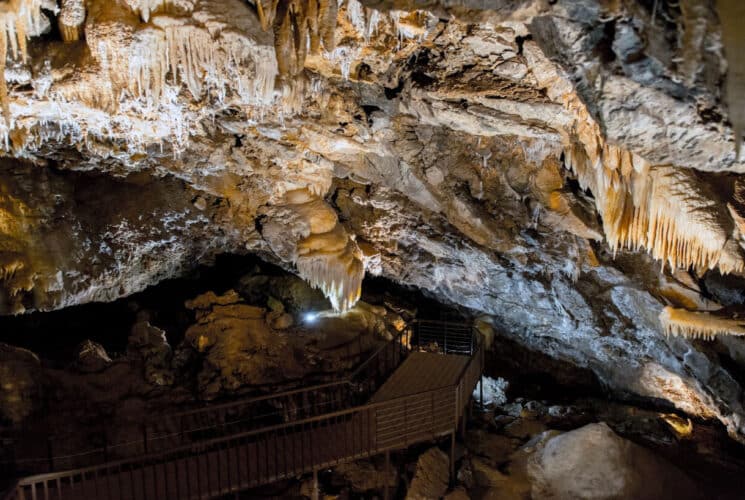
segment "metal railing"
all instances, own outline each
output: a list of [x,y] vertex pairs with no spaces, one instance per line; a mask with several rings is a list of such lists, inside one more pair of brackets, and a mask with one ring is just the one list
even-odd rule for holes
[[413,323],[413,328],[415,341],[420,349],[441,351],[447,354],[454,354],[471,355],[476,347],[473,333],[471,325],[467,324],[444,321],[419,319]]
[[352,373],[348,380],[356,389],[359,394],[363,394],[367,397],[371,396],[398,367],[408,355],[411,341],[411,330],[402,330],[390,341],[381,347]]
[[346,461],[366,457],[455,433],[471,394],[483,369],[484,358],[480,343],[475,343],[475,349],[455,384],[423,392],[258,429],[175,447],[167,451],[90,467],[26,478],[19,482],[16,495],[20,499],[75,498],[117,500],[208,498],[227,494],[285,478],[289,478]]
[[135,439],[114,441],[107,426],[92,430],[92,437],[100,441],[102,445],[91,448],[81,449],[75,440],[50,436],[46,444],[47,455],[34,458],[21,458],[16,465],[18,470],[26,474],[32,474],[85,467],[104,462],[163,451],[179,446],[246,431],[304,419],[345,409],[364,403],[405,358],[408,353],[408,332],[404,330],[380,347],[344,380],[262,396],[245,399],[157,416],[136,424],[130,435],[138,435]]

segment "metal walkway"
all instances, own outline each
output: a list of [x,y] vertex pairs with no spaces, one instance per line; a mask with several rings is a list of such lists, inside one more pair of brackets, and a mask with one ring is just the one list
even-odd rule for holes
[[398,367],[386,382],[380,385],[381,380],[364,380],[353,386],[353,393],[365,393],[365,385],[376,388],[366,404],[316,415],[302,416],[285,422],[245,431],[239,426],[227,426],[229,431],[218,437],[186,442],[182,435],[181,442],[170,443],[157,451],[99,465],[27,477],[19,481],[8,499],[68,499],[145,500],[211,498],[330,467],[343,462],[388,452],[449,435],[452,444],[472,393],[482,373],[484,360],[481,345],[470,340],[470,355],[450,354],[444,349],[445,339],[437,343],[436,352],[413,352],[408,356],[402,355],[405,344],[401,336],[391,342],[395,347],[381,349],[359,373],[373,375],[371,363]]
[[442,387],[451,386],[457,383],[460,376],[470,360],[470,356],[456,355],[445,355],[427,352],[412,352],[402,364],[371,398],[370,402],[386,401],[404,396],[431,391]]

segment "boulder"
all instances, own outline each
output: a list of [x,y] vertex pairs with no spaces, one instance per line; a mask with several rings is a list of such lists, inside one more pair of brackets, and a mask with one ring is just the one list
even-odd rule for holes
[[357,494],[363,494],[372,490],[380,491],[384,489],[387,482],[388,488],[395,488],[396,484],[397,476],[395,468],[391,467],[387,475],[385,471],[384,465],[371,460],[358,460],[358,461],[341,464],[333,471],[340,476],[342,480],[349,485],[352,491]]
[[294,325],[294,319],[291,314],[286,313],[282,313],[272,317],[271,324],[272,328],[279,330],[283,330],[289,328]]
[[703,498],[693,481],[677,468],[644,448],[616,435],[605,423],[595,423],[552,437],[544,442],[529,460],[527,470],[532,485],[531,495],[534,500],[549,499],[651,499],[669,498],[684,499],[696,499]]
[[425,500],[440,498],[444,496],[448,488],[449,478],[449,460],[447,455],[439,448],[433,447],[428,450],[419,457],[416,466],[416,471],[406,496],[407,500]]
[[233,391],[247,385],[260,385],[276,383],[284,380],[288,375],[295,376],[304,372],[289,350],[287,339],[270,328],[266,321],[266,309],[243,304],[233,290],[219,297],[211,292],[187,302],[187,307],[197,308],[197,321],[185,332],[185,340],[203,359],[202,368],[198,376],[198,388],[202,398],[211,399],[226,391]]

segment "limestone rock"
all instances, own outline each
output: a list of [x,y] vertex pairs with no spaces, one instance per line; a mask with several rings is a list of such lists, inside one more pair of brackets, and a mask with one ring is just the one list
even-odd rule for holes
[[[671,299],[704,303],[705,290],[672,294],[669,279],[682,272],[744,274],[741,181],[745,165],[735,150],[741,139],[742,99],[736,16],[718,16],[716,12],[738,12],[739,2],[663,2],[658,13],[646,2],[522,0],[518,2],[378,0],[326,2],[323,14],[300,7],[293,15],[238,0],[159,2],[64,1],[57,22],[67,43],[45,35],[55,2],[17,1],[2,13],[10,44],[0,97],[4,117],[0,130],[0,314],[50,310],[95,301],[112,301],[211,262],[218,253],[253,253],[298,274],[320,288],[340,309],[355,303],[364,271],[374,272],[490,319],[498,332],[531,349],[592,370],[606,388],[646,398],[661,398],[695,416],[719,419],[735,437],[745,440],[745,417],[737,368],[728,369],[686,338],[665,339],[657,317]],[[207,319],[190,337],[199,352],[223,358],[216,331],[260,319],[229,295],[224,303],[195,308]],[[303,314],[330,308],[324,295],[287,280],[270,292],[298,322]],[[237,351],[258,358],[274,347],[254,349],[265,337],[258,326]],[[249,296],[252,275],[240,291],[253,304],[267,304]],[[310,48],[289,34],[306,35]]]
[[444,497],[445,500],[470,500],[470,497],[465,489],[461,488],[457,488],[452,491],[446,494]]
[[167,386],[173,384],[175,376],[171,363],[173,355],[171,347],[167,341],[165,332],[146,321],[140,321],[134,325],[128,340],[128,354],[132,357],[141,359],[144,364],[144,376],[147,381],[157,386]]
[[80,371],[85,373],[98,372],[103,370],[109,366],[112,362],[104,347],[98,343],[90,340],[86,340],[78,346],[77,350],[76,359],[74,363],[75,368]]
[[294,322],[292,315],[286,313],[282,313],[272,318],[271,323],[272,328],[279,330],[283,330],[293,326]]
[[415,474],[406,495],[407,500],[422,500],[443,497],[448,488],[449,476],[449,460],[446,454],[438,448],[431,448],[421,455],[417,461]]
[[603,423],[588,425],[579,429],[551,438],[544,445],[529,461],[528,471],[532,484],[532,498],[589,499],[626,498],[653,499],[665,497],[686,498],[702,498],[695,485],[681,471],[645,449],[618,436]]
[[39,359],[36,355],[27,350],[0,343],[0,419],[13,423],[20,423],[37,409],[42,400],[42,373]]
[[382,491],[387,484],[389,488],[395,488],[397,480],[397,472],[393,466],[386,475],[383,464],[366,460],[357,461],[341,464],[335,468],[335,473],[340,475],[343,480],[349,483],[353,492],[360,494],[372,491]]
[[470,452],[481,458],[486,463],[495,468],[508,461],[511,454],[519,447],[520,443],[518,440],[507,436],[493,434],[482,430],[477,429],[469,431],[466,437],[466,445]]
[[211,292],[188,302],[188,306],[198,307],[197,323],[188,328],[185,334],[186,341],[198,352],[205,356],[205,365],[199,375],[200,391],[205,398],[214,397],[223,390],[235,390],[244,385],[254,385],[270,383],[279,381],[280,361],[277,356],[283,346],[282,340],[272,334],[264,319],[265,309],[236,302],[235,291],[219,296]]

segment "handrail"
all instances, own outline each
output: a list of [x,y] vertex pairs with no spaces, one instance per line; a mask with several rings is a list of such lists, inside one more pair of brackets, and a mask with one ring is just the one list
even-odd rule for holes
[[[347,385],[350,382],[346,379],[342,380],[296,389],[275,394],[271,394],[222,403],[215,405],[211,405],[200,408],[194,408],[190,410],[184,410],[179,412],[169,413],[165,416],[169,418],[176,417],[188,416],[201,413],[218,411],[233,408],[235,407],[284,397],[331,387]],[[152,417],[149,421],[155,421],[160,420]]]
[[[349,390],[348,398],[353,396],[362,397],[356,379],[362,372],[370,367],[377,367],[376,360],[392,346],[403,347],[401,341],[407,330],[402,330],[393,339],[386,342],[372,354],[352,373],[342,380],[286,391],[276,394],[270,394],[171,413],[151,418],[146,418],[140,425],[143,437],[133,440],[108,443],[106,427],[101,429],[105,442],[103,446],[57,455],[50,452],[47,456],[16,459],[17,464],[38,464],[54,470],[54,462],[91,457],[103,454],[105,461],[111,453],[134,448],[133,455],[143,456],[158,443],[170,438],[178,438],[182,443],[187,436],[192,437],[198,432],[214,431],[249,422],[274,418],[293,418],[288,413],[299,415],[311,413],[316,409],[322,414],[328,412],[328,406],[335,402],[313,403],[302,406],[295,405],[291,410],[287,410],[286,405],[293,396],[304,396],[305,400],[315,393],[345,388]],[[271,401],[277,401],[284,408],[269,412],[254,414],[247,418],[222,422],[213,425],[185,428],[184,418],[202,415],[206,418],[218,416],[223,412],[235,409],[247,410],[253,405]],[[169,422],[177,427],[179,431],[166,433],[157,433],[156,429],[163,426],[163,422]],[[347,398],[340,406],[352,406],[355,401]],[[376,388],[369,383],[366,388],[369,393]],[[397,359],[401,362],[404,357],[400,352]],[[356,388],[356,395],[351,391]]]
[[420,348],[426,348],[434,344],[445,353],[467,354],[472,355],[475,348],[474,342],[475,338],[472,326],[440,320],[418,319],[412,322],[415,328],[416,336],[416,340]]
[[407,329],[403,329],[392,339],[379,348],[351,374],[348,378],[348,380],[353,380],[361,373],[363,369],[370,365],[373,359],[377,357],[386,349],[391,345],[395,345],[400,344],[404,334],[408,334]]
[[[227,461],[227,492],[298,474],[347,460],[375,454],[454,432],[483,368],[482,343],[476,341],[476,348],[460,372],[455,383],[416,393],[263,427],[178,445],[163,450],[92,466],[29,476],[19,481],[16,489],[24,499],[24,491],[30,492],[35,499],[37,490],[43,489],[45,496],[53,489],[61,499],[64,488],[76,488],[77,495],[87,487],[96,489],[93,496],[98,497],[100,487],[111,488],[110,476],[121,482],[123,474],[128,473],[132,494],[135,485],[142,488],[145,497],[146,470],[153,480],[147,487],[157,488],[156,476],[160,474],[168,497],[169,464],[178,483],[179,466],[185,470],[187,492],[193,484],[188,477],[195,469],[199,499],[205,490],[199,484],[199,474],[206,472],[207,496],[221,495],[225,493],[219,474],[221,457]],[[209,457],[217,459],[217,491],[210,486]],[[231,471],[238,473],[237,483],[230,480]],[[310,443],[310,459],[305,452],[306,440]],[[200,465],[200,455],[206,463],[207,471]],[[299,459],[295,452],[295,445],[301,446]],[[139,484],[132,477],[136,470]],[[383,356],[380,348],[374,355]],[[231,455],[235,457],[231,467]]]
[[[197,443],[201,447],[208,447],[228,441],[270,433],[280,430],[314,423],[333,418],[352,415],[364,411],[387,406],[433,393],[454,388],[458,385],[446,385],[418,393],[396,397],[389,400],[371,403],[331,413],[305,419],[243,432],[228,436],[224,436]],[[37,481],[55,479],[62,476],[75,475],[85,472],[89,472],[103,468],[108,468],[131,463],[137,463],[160,458],[168,455],[193,450],[194,444],[184,445],[162,452],[146,454],[137,457],[111,461],[101,465],[77,468],[64,471],[39,474],[23,478],[16,483],[22,485]]]

